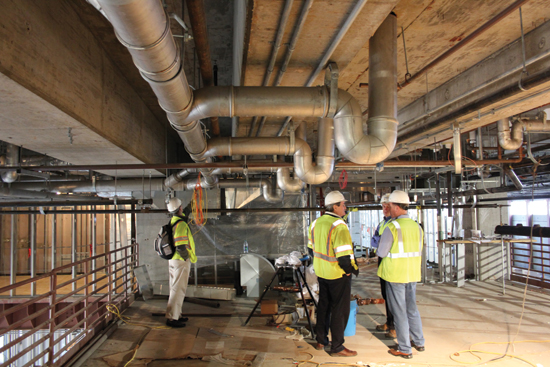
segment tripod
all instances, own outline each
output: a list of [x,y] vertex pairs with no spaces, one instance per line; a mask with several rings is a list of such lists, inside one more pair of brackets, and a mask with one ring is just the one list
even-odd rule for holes
[[310,316],[308,311],[307,313],[307,307],[306,302],[304,298],[303,286],[300,280],[303,280],[303,284],[306,288],[314,304],[316,310],[317,308],[317,303],[307,283],[304,275],[300,269],[300,266],[292,265],[283,265],[281,266],[277,266],[277,270],[274,274],[269,283],[266,287],[260,298],[256,303],[253,309],[247,319],[242,326],[246,326],[249,321],[269,289],[271,288],[273,282],[278,275],[282,275],[284,269],[293,269],[298,281],[301,297],[308,322],[311,332],[313,338],[314,336],[314,332]]

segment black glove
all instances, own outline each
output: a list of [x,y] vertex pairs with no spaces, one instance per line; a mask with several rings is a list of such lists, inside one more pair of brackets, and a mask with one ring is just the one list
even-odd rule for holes
[[359,274],[359,269],[354,269],[352,272],[352,274],[355,274],[357,278]]
[[179,245],[181,246],[176,246],[176,250],[179,255],[185,260],[189,259],[189,252],[185,245]]

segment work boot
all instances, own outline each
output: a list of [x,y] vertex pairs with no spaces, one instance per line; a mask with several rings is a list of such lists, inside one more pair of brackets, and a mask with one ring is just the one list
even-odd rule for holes
[[185,322],[186,322],[190,319],[187,317],[183,317],[183,316],[179,318],[178,321]]
[[415,344],[415,343],[411,341],[411,346],[417,350],[418,352],[422,352],[425,351],[425,346],[419,346]]
[[376,331],[387,331],[389,329],[387,324],[380,324],[382,325],[377,325],[376,327]]
[[321,343],[316,343],[314,347],[317,350],[326,350],[324,349],[328,346],[329,347],[332,345],[330,341],[328,345],[325,345]]
[[173,328],[182,328],[186,326],[186,324],[182,321],[178,320],[174,320],[168,319],[166,321],[166,325]]
[[385,337],[389,339],[393,339],[397,338],[397,337],[395,329],[389,329],[387,333],[386,332]]
[[412,352],[411,354],[407,354],[398,350],[393,349],[389,349],[388,352],[394,356],[398,356],[407,359],[412,359]]
[[336,353],[328,353],[333,357],[352,357],[357,355],[357,352],[355,351],[350,350],[344,347],[345,348],[341,351]]

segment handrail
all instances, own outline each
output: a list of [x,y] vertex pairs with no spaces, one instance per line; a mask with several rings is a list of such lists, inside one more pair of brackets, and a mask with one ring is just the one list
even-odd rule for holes
[[[75,354],[82,343],[86,342],[94,336],[98,325],[112,322],[115,318],[108,313],[106,305],[110,303],[117,305],[121,311],[130,303],[137,284],[133,274],[134,267],[138,265],[138,244],[133,244],[63,265],[41,275],[0,288],[0,295],[25,286],[49,279],[49,291],[33,296],[29,299],[23,298],[20,303],[15,304],[18,298],[0,296],[0,300],[9,298],[10,302],[0,303],[0,320],[7,320],[9,326],[0,330],[0,336],[19,330],[26,324],[32,323],[23,335],[13,335],[6,344],[0,346],[0,354],[6,353],[28,338],[33,337],[24,349],[18,350],[15,354],[3,355],[4,366],[20,360],[20,366],[30,366],[36,363],[52,366],[60,366]],[[82,265],[83,269],[71,280],[59,282],[62,271]],[[24,309],[29,309],[29,314],[15,321],[15,313]],[[104,259],[105,264],[95,268],[95,261]],[[45,335],[34,338],[40,330],[46,330]],[[36,304],[42,304],[35,312],[31,307]],[[72,285],[72,289],[63,292],[63,288]],[[71,338],[71,343],[65,343],[66,338]],[[41,346],[40,351],[29,354]],[[77,286],[77,281],[85,284]],[[49,305],[45,302],[48,297]]]

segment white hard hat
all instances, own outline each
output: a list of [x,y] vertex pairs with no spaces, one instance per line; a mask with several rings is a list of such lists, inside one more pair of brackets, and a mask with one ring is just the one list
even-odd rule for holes
[[406,192],[399,190],[394,190],[391,194],[388,199],[390,203],[406,204],[410,204],[409,196]]
[[325,205],[327,205],[336,204],[346,200],[343,195],[343,194],[338,191],[331,191],[330,193],[326,195],[325,200]]
[[178,210],[182,203],[180,199],[176,197],[174,197],[170,199],[167,205],[167,208],[170,213],[174,213]]
[[380,204],[389,203],[389,199],[390,195],[389,193],[385,194],[381,197],[380,203],[382,203]]

